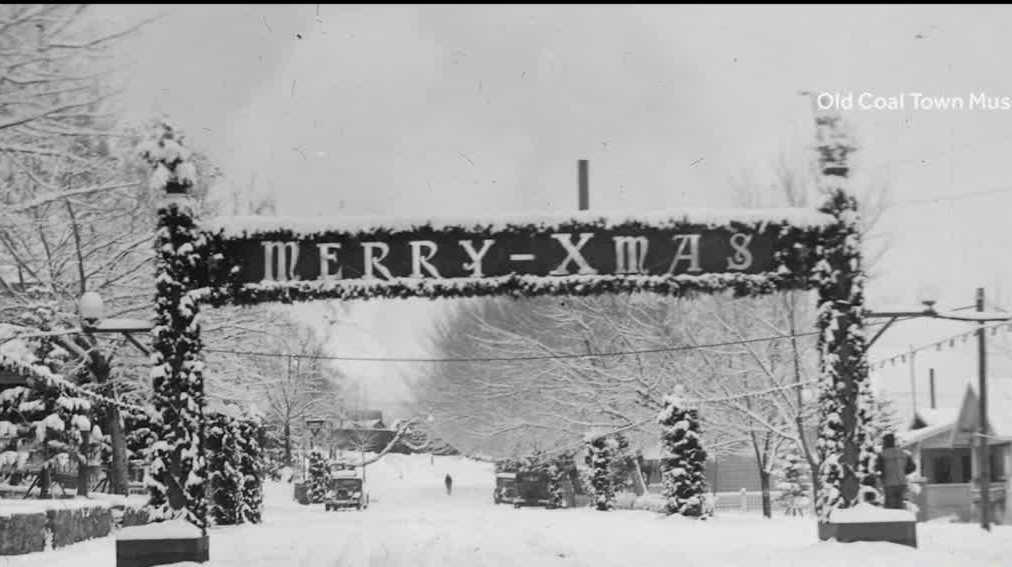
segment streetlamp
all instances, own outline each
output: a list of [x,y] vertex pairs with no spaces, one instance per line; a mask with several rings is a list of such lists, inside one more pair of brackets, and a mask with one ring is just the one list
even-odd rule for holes
[[325,422],[325,420],[321,418],[307,418],[305,422],[311,433],[311,449],[315,448],[315,441]]
[[154,325],[149,321],[136,319],[114,318],[105,318],[105,307],[103,298],[96,292],[91,291],[83,293],[78,302],[78,311],[81,318],[81,326],[84,333],[90,335],[98,333],[121,333],[137,348],[147,356],[151,353],[133,337],[132,333],[150,332]]
[[870,347],[890,325],[899,319],[926,317],[930,318],[972,322],[978,323],[977,335],[978,341],[978,419],[976,439],[977,440],[981,512],[981,528],[990,531],[990,462],[987,423],[986,342],[985,323],[1012,320],[1012,314],[1004,313],[988,313],[984,311],[984,288],[976,288],[975,313],[960,313],[960,309],[943,312],[935,310],[935,300],[924,297],[920,299],[925,308],[920,311],[900,311],[882,312],[866,311],[865,316],[871,318],[888,318],[889,320],[869,342],[867,346]]

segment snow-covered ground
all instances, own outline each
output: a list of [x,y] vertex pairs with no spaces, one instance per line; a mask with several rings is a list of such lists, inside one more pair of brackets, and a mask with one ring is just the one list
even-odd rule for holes
[[[998,566],[1012,564],[1012,527],[997,526],[989,535],[974,525],[933,523],[918,525],[919,550],[885,543],[841,544],[817,541],[814,519],[777,518],[768,521],[754,515],[724,513],[706,522],[658,516],[644,511],[618,511],[518,509],[492,504],[492,466],[453,457],[436,457],[433,465],[426,456],[389,455],[367,470],[367,485],[372,498],[368,510],[325,512],[321,506],[303,507],[292,502],[290,485],[269,485],[264,525],[211,529],[211,567],[340,566],[356,567],[445,566],[649,566],[674,565],[698,567],[746,565],[752,567],[835,566],[888,567]],[[0,558],[0,567],[114,567],[114,541],[112,537],[74,545],[64,550],[14,558]],[[454,478],[454,494],[446,496],[442,480],[448,471]]]

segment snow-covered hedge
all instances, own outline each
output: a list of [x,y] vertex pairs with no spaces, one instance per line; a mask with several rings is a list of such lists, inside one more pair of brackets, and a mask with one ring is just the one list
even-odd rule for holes
[[45,511],[41,511],[0,514],[0,555],[17,555],[46,550],[46,524],[47,520]]
[[52,546],[57,548],[93,538],[104,537],[110,533],[113,523],[111,511],[107,504],[101,503],[96,503],[87,507],[50,509],[46,511],[47,523],[47,528],[52,535]]
[[10,555],[44,551],[47,547],[58,548],[89,539],[104,537],[111,532],[114,523],[108,502],[97,500],[70,499],[45,501],[31,500],[4,501],[0,506],[0,555]]

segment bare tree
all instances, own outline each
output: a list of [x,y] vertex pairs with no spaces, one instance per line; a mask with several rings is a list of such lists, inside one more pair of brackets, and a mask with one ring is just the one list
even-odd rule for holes
[[237,337],[226,334],[210,335],[208,343],[208,366],[211,371],[207,387],[209,397],[244,401],[255,404],[264,415],[267,425],[278,433],[284,446],[286,464],[292,464],[293,442],[303,435],[306,418],[314,417],[335,420],[341,415],[342,374],[323,360],[326,341],[317,330],[295,320],[285,313],[265,309],[259,311],[258,326],[241,330],[241,350],[237,349]]

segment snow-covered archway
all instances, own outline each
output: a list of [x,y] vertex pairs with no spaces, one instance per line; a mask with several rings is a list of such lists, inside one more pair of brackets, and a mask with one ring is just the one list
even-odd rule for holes
[[[187,195],[196,175],[185,150],[168,127],[144,151],[155,169],[152,183],[166,195],[158,210],[156,327],[153,331],[155,404],[165,423],[151,472],[163,482],[153,492],[153,503],[178,508],[183,500],[189,520],[202,528],[206,523],[202,438],[204,396],[200,328],[196,318],[202,304],[213,306],[360,298],[583,295],[645,291],[678,296],[729,291],[741,297],[792,289],[817,290],[820,361],[820,422],[818,452],[823,461],[818,509],[824,521],[832,508],[849,508],[857,502],[865,447],[863,400],[868,392],[860,243],[856,200],[846,191],[848,146],[833,116],[817,120],[824,205],[819,209],[665,211],[628,215],[573,214],[461,219],[394,220],[249,218],[198,220]],[[168,486],[182,487],[175,498],[167,498]]]

